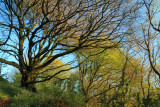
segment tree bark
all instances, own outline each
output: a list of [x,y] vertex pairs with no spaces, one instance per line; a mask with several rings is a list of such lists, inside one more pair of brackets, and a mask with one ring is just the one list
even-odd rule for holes
[[36,88],[35,84],[31,84],[32,82],[30,81],[32,81],[30,76],[25,73],[23,75],[22,73],[21,86],[22,87],[23,87],[28,90],[34,92],[38,91],[36,89]]
[[87,99],[86,98],[85,103],[86,107],[89,107],[89,100]]

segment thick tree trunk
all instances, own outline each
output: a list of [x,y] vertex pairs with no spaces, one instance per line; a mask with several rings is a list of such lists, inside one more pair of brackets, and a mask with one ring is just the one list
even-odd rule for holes
[[[36,92],[36,89],[35,84],[31,84],[31,78],[30,80],[31,76],[30,78],[27,74],[23,74],[22,76],[21,83],[21,87],[23,87],[30,91],[35,92]],[[29,82],[29,83],[28,84],[28,82]]]
[[35,84],[28,84],[28,90],[32,91],[33,92],[37,92]]
[[87,107],[89,107],[89,102],[88,98],[85,102],[86,106]]

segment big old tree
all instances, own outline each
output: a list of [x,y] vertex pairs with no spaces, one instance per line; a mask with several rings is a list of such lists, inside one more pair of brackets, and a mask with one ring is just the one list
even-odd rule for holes
[[[39,74],[39,71],[44,68],[55,60],[61,57],[72,53],[81,49],[97,48],[101,48],[105,49],[117,47],[121,41],[125,38],[125,34],[132,28],[130,26],[135,15],[138,5],[133,5],[137,2],[133,1],[133,2],[126,0],[0,0],[0,26],[1,34],[0,43],[4,48],[0,48],[1,51],[15,58],[12,60],[7,60],[3,58],[0,58],[0,62],[3,63],[14,66],[14,67],[18,68],[22,76],[21,85],[23,87],[29,88],[29,87],[38,82],[42,82],[51,79],[56,75],[50,75],[40,79],[36,79]],[[65,69],[58,72],[66,71]]]

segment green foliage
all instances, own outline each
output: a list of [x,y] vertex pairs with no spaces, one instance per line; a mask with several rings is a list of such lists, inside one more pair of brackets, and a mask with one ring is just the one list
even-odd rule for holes
[[54,104],[56,104],[69,105],[70,107],[74,107],[78,105],[81,106],[83,106],[84,99],[83,95],[80,94],[74,91],[71,92],[66,90],[63,90],[59,87],[53,84],[51,87],[43,87],[40,91],[39,89],[39,93],[44,93],[48,95],[52,95],[50,96],[54,97]]
[[65,95],[67,99],[68,104],[72,107],[76,107],[78,105],[80,107],[84,107],[84,101],[85,97],[81,94],[80,94],[73,92],[69,92],[65,94]]
[[13,80],[12,84],[16,86],[20,86],[21,81],[21,77],[22,77],[20,73],[19,71],[18,73],[18,70],[13,71],[16,73],[13,75],[12,76],[12,80]]
[[23,90],[20,88],[18,88],[12,85],[7,81],[6,80],[4,81],[0,81],[0,100],[8,97],[12,97],[18,93],[19,93]]
[[34,93],[23,90],[22,93],[20,93],[16,95],[9,101],[8,106],[9,107],[48,107],[63,106],[76,107],[77,105],[79,106],[83,106],[83,97],[77,93],[69,93],[65,92],[59,88],[55,86],[51,87],[43,87],[43,89],[39,90],[39,93]]
[[147,96],[147,98],[142,98],[142,101],[141,99],[142,103],[142,106],[147,107],[158,107],[160,104],[160,100],[159,93],[156,97],[156,94],[154,97],[150,96]]
[[23,107],[21,106],[26,107],[33,107],[33,106],[37,107],[39,105],[35,105],[38,104],[39,98],[40,97],[29,92],[24,91],[20,94],[15,95],[10,101],[9,100],[8,107],[10,106],[15,107]]

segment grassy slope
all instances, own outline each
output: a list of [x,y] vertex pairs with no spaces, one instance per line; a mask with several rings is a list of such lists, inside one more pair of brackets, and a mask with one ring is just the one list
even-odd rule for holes
[[43,90],[37,93],[33,93],[26,90],[22,88],[18,87],[17,87],[13,85],[7,81],[3,79],[0,79],[0,100],[10,97],[11,97],[11,101],[10,99],[7,103],[7,107],[54,107],[59,106],[66,107],[70,106],[71,107],[78,107],[76,106],[80,107],[82,101],[82,97],[78,94],[72,93],[68,93],[64,92],[58,88],[54,87],[48,88],[48,87],[43,89]]
[[0,80],[0,100],[4,99],[5,98],[12,97],[18,93],[19,93],[23,90],[22,89],[14,86],[10,84],[7,80],[1,79]]
[[[28,104],[26,104],[30,102],[29,98],[30,100],[30,96],[31,97],[36,95],[32,93],[25,90],[25,89],[18,87],[15,86],[8,82],[8,81],[1,78],[0,79],[0,100],[10,97],[11,97],[11,101],[10,99],[8,103],[7,102],[7,107],[12,107],[10,106],[14,107],[18,107],[16,106],[21,107],[21,106],[28,107],[30,106]],[[32,98],[31,100],[33,100]],[[25,101],[27,102],[24,102]]]

